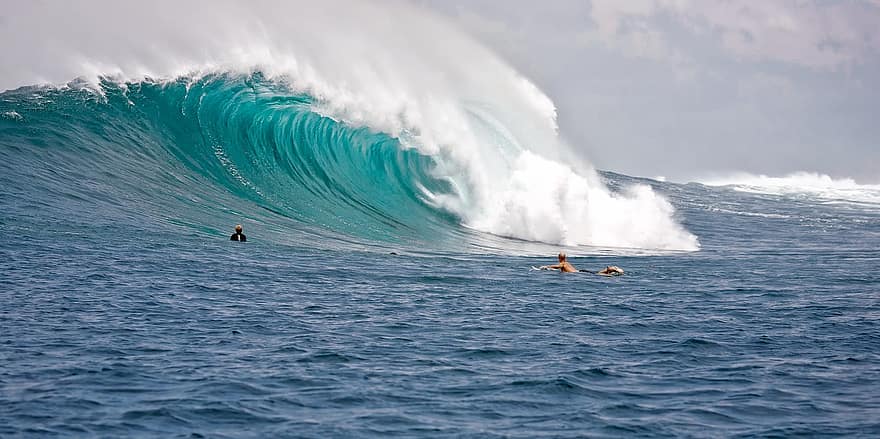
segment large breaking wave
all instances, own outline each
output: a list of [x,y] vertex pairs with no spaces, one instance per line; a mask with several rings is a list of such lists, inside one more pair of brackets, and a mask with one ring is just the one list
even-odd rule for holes
[[[48,13],[35,7],[5,31],[20,31],[32,21],[50,22],[74,9],[90,32],[53,35],[52,42],[68,41],[66,50],[46,49],[37,37],[19,69],[3,71],[5,80],[27,74],[24,85],[44,79],[55,83],[75,76],[81,79],[63,86],[22,88],[4,93],[0,108],[3,146],[22,175],[45,192],[101,204],[103,209],[137,213],[196,230],[211,231],[212,218],[243,218],[260,228],[290,235],[307,234],[360,243],[405,241],[418,245],[434,241],[480,243],[493,236],[555,244],[695,251],[699,242],[676,221],[672,204],[642,184],[615,192],[608,190],[591,166],[570,151],[557,135],[554,105],[540,90],[487,50],[416,7],[395,3],[256,3],[247,8],[237,3],[195,3],[176,8],[171,17],[145,10],[141,20],[168,33],[154,36],[145,29],[127,27],[107,18],[123,19],[125,11],[116,3],[59,6]],[[5,40],[4,53],[17,52]],[[46,52],[57,57],[49,68]]]

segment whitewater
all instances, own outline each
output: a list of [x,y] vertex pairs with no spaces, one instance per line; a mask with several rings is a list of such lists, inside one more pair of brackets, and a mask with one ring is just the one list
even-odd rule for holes
[[[418,5],[402,2],[155,2],[149,7],[130,2],[27,4],[0,28],[0,54],[17,62],[0,64],[0,223],[7,238],[0,243],[4,275],[0,283],[0,436],[413,437],[533,437],[877,435],[879,402],[871,390],[880,378],[876,249],[880,247],[880,188],[810,172],[775,178],[743,174],[679,184],[597,170],[558,131],[555,105],[538,87],[492,51]],[[560,250],[588,271],[619,264],[628,274],[615,278],[534,271],[530,267],[552,263]],[[248,243],[229,242],[235,224],[243,224]]]

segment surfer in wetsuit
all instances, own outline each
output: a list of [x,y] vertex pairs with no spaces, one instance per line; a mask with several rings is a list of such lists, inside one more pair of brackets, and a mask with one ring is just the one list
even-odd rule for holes
[[567,262],[565,253],[558,253],[558,259],[559,263],[554,265],[542,266],[538,268],[548,270],[558,270],[567,273],[578,272],[579,270],[574,267],[571,263]]
[[247,241],[246,237],[242,232],[242,227],[240,224],[235,226],[235,233],[231,235],[230,240],[233,241],[245,242]]

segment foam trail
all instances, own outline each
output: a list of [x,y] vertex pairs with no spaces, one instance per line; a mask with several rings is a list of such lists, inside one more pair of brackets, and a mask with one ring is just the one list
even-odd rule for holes
[[730,186],[739,191],[778,195],[804,195],[826,200],[839,200],[863,203],[880,203],[880,185],[859,184],[852,179],[846,178],[836,179],[824,174],[805,172],[797,172],[781,177],[776,177],[743,173],[720,178],[712,178],[699,181],[700,183],[710,186]]
[[[313,110],[356,127],[364,126],[400,139],[402,144],[434,158],[436,177],[448,180],[456,190],[451,194],[424,192],[426,200],[457,215],[467,227],[499,235],[554,243],[679,250],[698,250],[698,240],[674,220],[671,204],[647,187],[632,188],[621,194],[611,194],[588,165],[574,168],[563,163],[579,162],[557,135],[555,106],[548,97],[494,54],[438,18],[413,5],[400,2],[328,2],[157,1],[148,9],[135,2],[101,1],[51,4],[33,2],[15,6],[16,19],[0,30],[0,54],[18,62],[0,66],[0,88],[12,88],[41,80],[58,83],[80,76],[92,81],[110,74],[121,81],[154,78],[199,77],[199,72],[259,72],[287,84],[292,92],[314,96]],[[71,16],[81,17],[75,27],[67,25]],[[139,19],[130,19],[135,9]]]

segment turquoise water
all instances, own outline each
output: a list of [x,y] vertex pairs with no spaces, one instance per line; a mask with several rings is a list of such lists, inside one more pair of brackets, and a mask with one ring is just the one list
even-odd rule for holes
[[[614,191],[637,181],[668,197],[685,227],[699,237],[702,247],[695,253],[583,247],[565,248],[576,266],[595,270],[614,263],[628,271],[618,278],[533,271],[530,266],[551,263],[559,247],[484,234],[462,227],[457,216],[426,201],[422,187],[441,195],[455,190],[434,171],[434,161],[385,134],[348,126],[312,111],[310,96],[288,93],[283,85],[254,75],[103,85],[100,92],[75,83],[65,88],[25,88],[0,94],[0,198],[4,276],[0,284],[0,436],[321,437],[383,437],[858,436],[880,435],[878,387],[880,205],[801,193],[782,195],[652,181],[606,172],[601,176]],[[248,244],[227,241],[235,223],[243,223]]]

